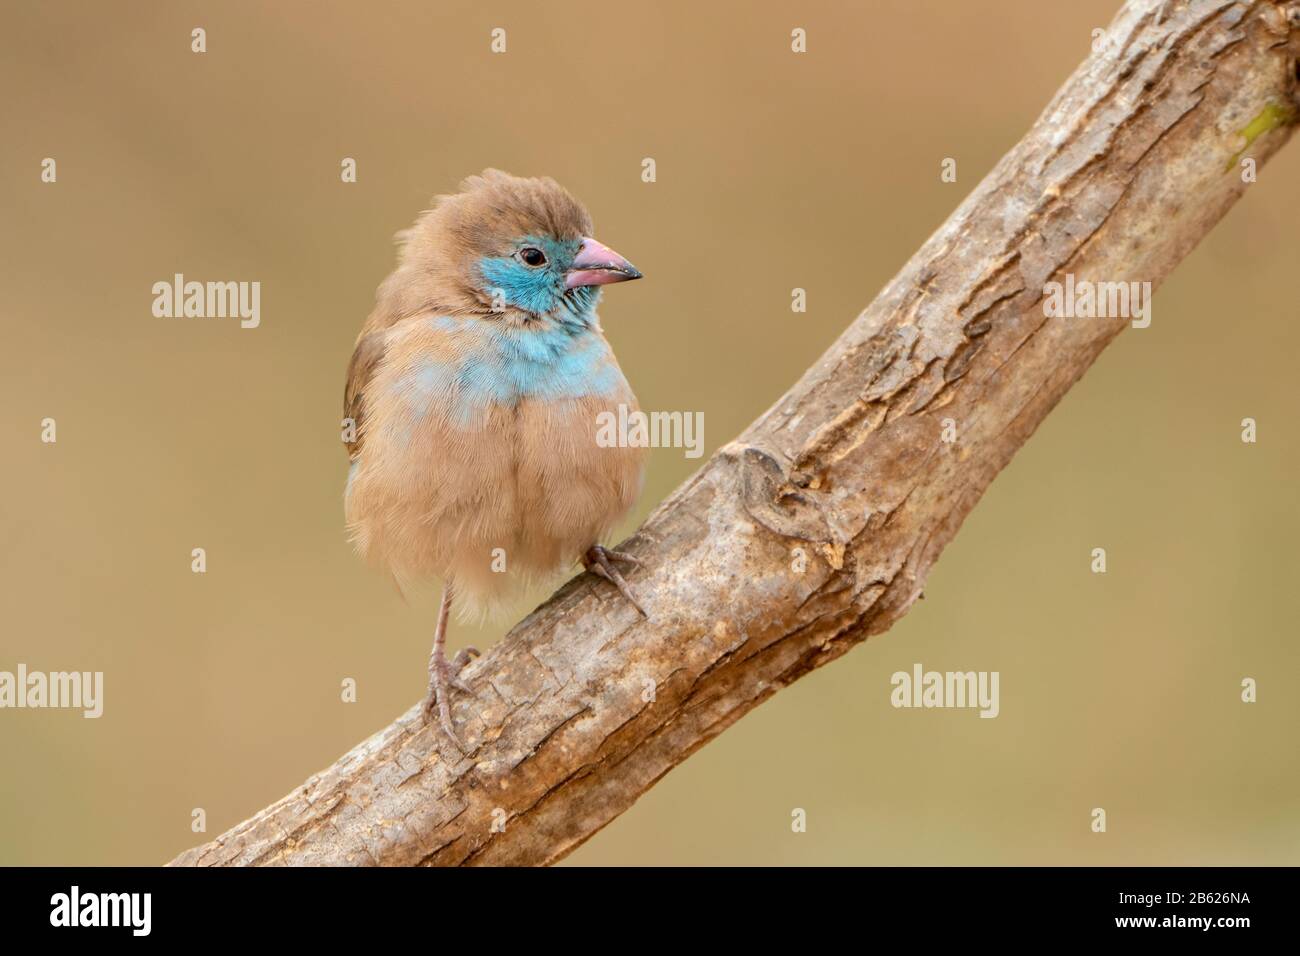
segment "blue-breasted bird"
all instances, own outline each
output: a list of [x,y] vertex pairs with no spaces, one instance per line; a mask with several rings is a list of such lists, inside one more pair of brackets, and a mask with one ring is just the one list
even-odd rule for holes
[[401,587],[435,577],[444,581],[424,709],[460,747],[450,713],[449,689],[470,690],[458,675],[473,649],[448,662],[444,650],[451,601],[472,611],[498,606],[526,582],[550,577],[580,560],[641,609],[614,561],[635,559],[602,547],[600,541],[631,507],[641,488],[644,448],[603,446],[596,441],[598,414],[636,408],[635,398],[600,327],[595,310],[601,286],[642,276],[627,260],[591,237],[592,223],[584,207],[551,178],[518,178],[494,169],[464,180],[459,193],[440,197],[399,238],[398,268],[378,287],[376,304],[358,336],[345,387],[345,416],[356,424],[345,498],[346,521],[359,552],[390,571]]

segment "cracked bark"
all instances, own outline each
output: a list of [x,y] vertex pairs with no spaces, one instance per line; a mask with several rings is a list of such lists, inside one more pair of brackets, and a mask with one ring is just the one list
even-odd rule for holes
[[[1211,0],[1131,0],[1111,24],[1105,46],[1074,73],[1028,133],[797,384],[663,503],[621,548],[645,563],[632,578],[652,617],[646,621],[590,574],[571,581],[466,671],[477,699],[458,694],[454,710],[471,753],[463,757],[412,709],[277,803],[214,840],[177,856],[174,865],[545,864],[559,859],[615,817],[667,772],[769,695],[894,623],[919,596],[926,573],[992,479],[1128,319],[1045,319],[1043,285],[1073,272],[1077,280],[1160,282],[1245,191],[1237,154],[1262,162],[1286,142],[1296,113],[1300,2]],[[940,441],[944,418],[956,422],[958,441]],[[1272,115],[1286,121],[1259,134],[1259,117]]]

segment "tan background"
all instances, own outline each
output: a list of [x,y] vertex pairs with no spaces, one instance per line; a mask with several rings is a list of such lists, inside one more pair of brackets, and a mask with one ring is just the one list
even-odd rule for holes
[[[210,837],[284,794],[419,697],[435,608],[432,594],[407,604],[350,553],[340,524],[345,458],[337,437],[343,374],[356,330],[393,258],[391,238],[436,193],[487,165],[559,178],[591,207],[600,237],[640,265],[648,279],[606,294],[603,321],[644,407],[704,411],[709,453],[740,430],[813,360],[1026,129],[1117,8],[1118,0],[709,4],[557,3],[5,3],[0,35],[4,138],[0,145],[3,503],[0,507],[1,668],[105,670],[106,715],[96,722],[65,711],[0,711],[0,863],[159,863],[192,843],[190,809],[206,808]],[[1300,764],[1297,760],[1297,510],[1295,233],[1300,147],[1292,145],[1156,297],[1152,328],[1122,335],[998,480],[932,574],[926,597],[897,628],[780,694],[699,753],[570,858],[573,863],[1300,863]],[[919,661],[928,668],[1000,670],[1002,716],[892,710],[888,676]],[[150,285],[179,271],[194,279],[261,280],[263,324],[152,318]],[[638,519],[694,468],[677,450],[654,452]],[[500,627],[454,627],[452,645],[495,641]],[[491,27],[508,28],[508,54],[488,53]],[[1109,574],[1088,572],[1090,549],[1108,548]],[[359,184],[339,183],[341,157],[359,160]],[[791,27],[808,28],[809,53],[789,53]],[[1242,417],[1259,419],[1259,444],[1239,442]],[[809,313],[790,313],[791,287],[808,288]],[[1259,680],[1258,704],[1238,701],[1243,676]],[[1109,833],[1089,833],[1089,811],[1107,808]],[[940,160],[958,158],[959,183],[940,183]],[[339,703],[342,678],[359,681],[359,703]],[[39,183],[44,156],[58,159],[58,184]],[[207,548],[208,574],[190,573],[191,548]],[[208,53],[189,52],[193,26],[208,29]],[[58,419],[58,444],[38,440],[43,417]],[[789,832],[793,807],[808,811],[808,833]],[[639,181],[644,156],[658,160],[658,183]]]

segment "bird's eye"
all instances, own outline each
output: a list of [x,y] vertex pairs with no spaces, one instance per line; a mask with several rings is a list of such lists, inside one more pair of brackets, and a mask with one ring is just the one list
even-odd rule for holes
[[522,262],[531,267],[535,268],[545,265],[547,260],[545,254],[539,249],[532,247],[527,247],[519,251],[519,257]]

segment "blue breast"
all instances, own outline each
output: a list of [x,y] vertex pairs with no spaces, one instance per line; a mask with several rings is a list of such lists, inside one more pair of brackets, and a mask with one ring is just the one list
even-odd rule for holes
[[463,427],[473,424],[485,407],[493,403],[510,406],[524,399],[557,400],[613,394],[626,384],[605,339],[591,327],[556,324],[541,328],[520,328],[493,321],[440,318],[427,320],[440,332],[460,338],[459,358],[453,361],[425,358],[397,383],[402,398],[414,406],[419,417],[437,411],[447,413],[453,422]]

